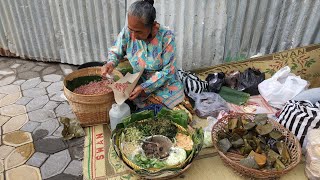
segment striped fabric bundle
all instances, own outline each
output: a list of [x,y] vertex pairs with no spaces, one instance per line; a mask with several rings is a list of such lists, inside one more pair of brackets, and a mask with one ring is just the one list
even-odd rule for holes
[[305,139],[309,129],[316,129],[320,127],[320,102],[318,102],[314,104],[309,101],[299,101],[289,100],[284,107],[280,113],[279,117],[277,121],[286,128],[290,130],[300,141],[300,143],[304,148],[306,144]]
[[209,84],[205,81],[203,81],[193,73],[181,70],[178,70],[177,75],[181,82],[182,82],[184,86],[184,90],[187,95],[191,92],[196,93],[200,93],[204,91],[207,91],[208,85]]

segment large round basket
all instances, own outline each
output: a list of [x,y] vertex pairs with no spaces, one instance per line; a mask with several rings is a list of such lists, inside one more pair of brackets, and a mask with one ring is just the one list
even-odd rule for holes
[[268,119],[268,122],[272,124],[275,129],[281,132],[285,136],[284,141],[288,148],[290,155],[291,159],[291,163],[282,171],[272,170],[258,170],[250,168],[244,166],[239,163],[243,156],[236,154],[227,152],[226,154],[219,150],[217,143],[218,143],[218,131],[225,131],[225,128],[228,123],[229,119],[241,117],[246,118],[253,120],[255,114],[248,114],[236,113],[232,114],[226,116],[222,118],[213,126],[212,133],[212,139],[214,146],[218,152],[220,157],[225,164],[244,177],[262,179],[271,179],[278,178],[283,175],[287,173],[291,170],[298,165],[301,159],[301,148],[300,144],[298,140],[292,133],[277,122],[271,119]]
[[[67,88],[67,82],[79,77],[88,76],[101,75],[101,67],[89,67],[91,68],[86,68],[74,71],[68,75],[64,78],[64,93],[69,102],[70,106],[77,117],[79,121],[82,126],[91,126],[96,124],[109,123],[109,115],[108,113],[112,105],[115,101],[113,92],[105,94],[97,95],[86,95],[78,94],[74,93]],[[113,72],[116,76],[123,77],[119,71],[115,70]]]

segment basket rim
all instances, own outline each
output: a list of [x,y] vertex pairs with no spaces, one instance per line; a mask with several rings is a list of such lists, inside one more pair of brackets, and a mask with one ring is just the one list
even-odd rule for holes
[[[97,70],[101,68],[102,67],[86,67],[88,68],[79,69],[72,72],[66,76],[64,77],[63,84],[64,90],[68,91],[66,92],[73,94],[71,95],[75,95],[83,97],[97,97],[102,96],[100,97],[107,95],[111,93],[113,93],[113,91],[107,93],[95,95],[93,94],[94,95],[89,95],[79,94],[75,93],[67,88],[66,86],[67,80],[66,80],[68,76],[70,76],[74,73],[83,71],[83,72],[87,71],[91,69],[92,70]],[[115,69],[112,71],[115,72],[120,76],[121,79],[123,77],[122,73],[119,71]]]
[[232,160],[221,151],[220,150],[217,145],[217,141],[215,141],[215,139],[214,135],[216,134],[214,130],[219,124],[222,124],[225,119],[236,116],[254,116],[257,114],[247,113],[235,113],[233,112],[219,119],[214,125],[212,129],[211,136],[213,144],[218,153],[220,157],[228,161],[228,163],[223,163],[225,164],[229,167],[235,170],[239,173],[241,173],[235,168],[228,164],[229,163],[234,164],[232,165],[238,166],[251,172],[256,174],[261,173],[267,174],[276,177],[282,174],[285,174],[291,170],[298,165],[301,161],[302,152],[300,144],[297,138],[291,131],[284,127],[276,121],[268,117],[268,121],[274,124],[280,125],[284,131],[294,138],[294,142],[290,141],[297,147],[298,157],[296,161],[295,162],[291,162],[285,169],[280,171],[278,170],[259,170],[251,168],[244,166],[239,163]]

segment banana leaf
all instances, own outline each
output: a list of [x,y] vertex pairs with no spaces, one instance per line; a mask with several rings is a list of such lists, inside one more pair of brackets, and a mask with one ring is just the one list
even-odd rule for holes
[[85,136],[85,133],[83,129],[77,119],[74,118],[60,117],[60,122],[64,125],[64,129],[62,131],[62,135],[64,139],[65,140],[69,140],[73,138]]
[[172,110],[165,108],[163,108],[158,112],[157,117],[158,118],[163,119],[167,119],[172,121],[180,125],[185,128],[187,128],[188,124],[187,125],[188,119],[188,115],[185,111],[181,110]]

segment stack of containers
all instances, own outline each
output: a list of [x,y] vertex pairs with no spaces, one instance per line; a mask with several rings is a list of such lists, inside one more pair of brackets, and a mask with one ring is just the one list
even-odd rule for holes
[[309,180],[319,180],[320,178],[320,129],[310,129],[307,135],[306,150],[306,165],[305,172]]

